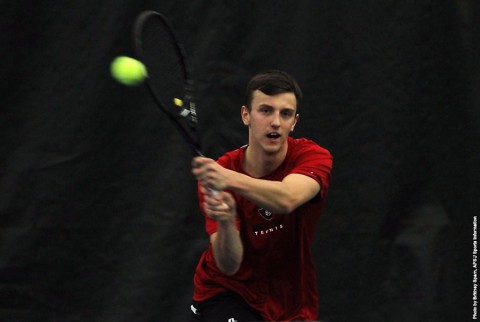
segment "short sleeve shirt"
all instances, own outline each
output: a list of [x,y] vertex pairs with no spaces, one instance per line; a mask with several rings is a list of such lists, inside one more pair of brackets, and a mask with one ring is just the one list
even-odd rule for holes
[[[247,303],[258,311],[267,320],[277,321],[300,320],[316,320],[318,313],[318,298],[316,278],[311,252],[315,229],[323,207],[330,180],[332,165],[332,157],[328,150],[307,139],[294,139],[289,136],[287,155],[282,164],[272,173],[259,179],[281,181],[290,174],[299,174],[307,176],[317,181],[321,188],[319,193],[312,199],[288,214],[276,214],[260,207],[238,194],[233,193],[237,203],[237,223],[244,249],[244,257],[239,271],[233,276],[226,276],[216,266],[211,246],[202,254],[194,276],[194,301],[202,301],[220,292],[232,291],[242,296]],[[224,154],[217,162],[224,167],[248,175],[243,169],[243,163],[246,146]],[[206,232],[210,235],[217,231],[217,222],[204,215],[206,222]],[[200,206],[203,201],[202,195],[199,191]]]

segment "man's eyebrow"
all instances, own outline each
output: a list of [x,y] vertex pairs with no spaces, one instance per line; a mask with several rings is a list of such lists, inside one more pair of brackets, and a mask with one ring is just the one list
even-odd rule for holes
[[282,107],[282,109],[280,110],[284,111],[288,111],[295,112],[295,108],[294,107],[286,106],[287,107]]
[[[290,110],[294,111],[295,109],[294,107],[290,106],[284,106],[279,109],[284,110]],[[258,107],[265,107],[272,108],[274,107],[268,104],[264,103],[263,104],[259,104]]]
[[260,108],[273,108],[271,105],[267,104],[263,103],[265,104],[261,104],[257,106]]

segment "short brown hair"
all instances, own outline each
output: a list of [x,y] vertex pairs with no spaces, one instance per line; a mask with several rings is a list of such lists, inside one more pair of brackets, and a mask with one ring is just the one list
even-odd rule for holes
[[292,93],[296,96],[297,111],[303,96],[302,92],[298,84],[294,78],[286,72],[278,70],[270,70],[258,74],[252,77],[248,83],[246,90],[245,97],[246,106],[248,110],[251,110],[251,104],[253,97],[253,93],[256,89],[267,95],[274,95],[284,93]]

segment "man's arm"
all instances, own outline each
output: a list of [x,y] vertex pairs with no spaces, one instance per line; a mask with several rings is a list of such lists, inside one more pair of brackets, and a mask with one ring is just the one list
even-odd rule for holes
[[204,195],[204,208],[207,216],[217,221],[218,223],[217,231],[210,236],[210,241],[217,267],[226,275],[230,276],[235,274],[239,269],[243,259],[243,245],[235,222],[237,214],[235,200],[232,195],[226,192],[213,193],[209,190],[202,187],[201,190]]
[[300,174],[291,174],[287,176],[281,181],[273,181],[257,179],[239,173],[235,173],[238,175],[233,175],[229,181],[228,189],[238,193],[255,203],[257,205],[277,214],[286,214],[291,212],[314,197],[320,190],[320,186],[317,181],[307,176]]
[[284,214],[289,213],[301,205],[313,198],[321,189],[320,184],[314,179],[302,174],[291,174],[287,176],[281,181],[274,181],[258,179],[224,168],[216,163],[214,160],[199,157],[195,159],[193,172],[202,185],[211,187],[220,190],[228,189],[241,195],[253,202],[257,205],[277,214]]
[[226,224],[222,222],[219,223],[218,230],[210,236],[210,241],[212,245],[213,255],[218,269],[228,276],[234,275],[239,269],[241,265],[243,257],[243,245],[241,241],[239,232],[234,224]]

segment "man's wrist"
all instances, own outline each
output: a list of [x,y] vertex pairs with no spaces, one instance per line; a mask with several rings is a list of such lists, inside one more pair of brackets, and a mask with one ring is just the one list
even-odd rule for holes
[[227,229],[232,227],[230,226],[235,226],[235,217],[233,216],[231,217],[221,219],[223,220],[218,220],[219,227],[220,226],[222,226],[222,228]]

